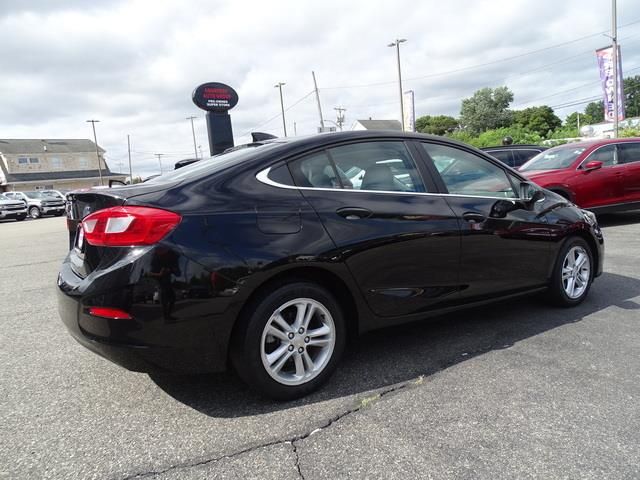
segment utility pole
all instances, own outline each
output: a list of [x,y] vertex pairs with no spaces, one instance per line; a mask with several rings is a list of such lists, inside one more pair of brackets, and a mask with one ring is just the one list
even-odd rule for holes
[[317,88],[317,83],[314,71],[312,71],[313,82],[314,84],[314,88],[317,104],[318,109],[321,128],[321,131],[324,132],[325,124],[324,126],[324,121],[322,113],[320,100],[318,86]]
[[580,114],[579,112],[575,112],[577,113],[577,127],[578,133],[580,136]]
[[283,124],[284,136],[287,137],[285,114],[283,102],[282,86],[283,86],[287,83],[281,82],[280,82],[273,86],[279,89],[282,117]]
[[612,55],[613,65],[614,89],[614,138],[618,138],[619,122],[619,118],[618,114],[619,108],[619,101],[620,101],[618,93],[618,55],[617,32],[617,11],[616,0],[612,0],[612,31],[611,33],[613,57]]
[[157,154],[155,154],[158,158],[159,163],[160,167],[160,174],[163,174],[163,171],[161,157],[165,154],[159,153]]
[[203,156],[202,147],[203,146],[199,145],[198,148],[200,152],[200,158],[204,158]]
[[129,168],[130,174],[130,184],[133,184],[132,165],[131,158],[131,149],[130,140],[130,136],[129,134],[127,135],[128,151]]
[[399,93],[400,105],[401,119],[402,131],[406,130],[405,129],[404,113],[403,98],[403,92],[401,71],[400,54],[400,44],[406,42],[406,39],[397,39],[388,45],[388,47],[396,47],[397,59],[398,80],[399,86]]
[[198,117],[192,116],[190,116],[185,119],[192,121],[191,122],[192,132],[193,136],[193,140],[194,148],[195,158],[198,159],[198,153],[197,149],[195,132],[194,125],[194,119]]
[[294,121],[294,136],[297,136],[297,123],[298,122]]
[[342,125],[343,127],[345,117],[343,112],[345,112],[347,108],[341,107],[334,107],[334,109],[337,113],[337,124],[339,128],[340,132],[341,131],[343,130]]
[[86,121],[88,123],[92,123],[94,139],[98,164],[98,169],[100,185],[102,186],[103,184],[102,171],[101,161],[97,139],[95,126],[95,122],[96,123],[100,121],[98,120],[91,119]]

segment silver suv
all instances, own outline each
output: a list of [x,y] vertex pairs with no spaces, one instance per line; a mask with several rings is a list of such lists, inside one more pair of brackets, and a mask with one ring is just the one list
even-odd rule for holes
[[65,213],[65,201],[62,199],[46,195],[41,192],[35,191],[27,191],[25,192],[5,192],[5,196],[13,200],[20,200],[24,202],[27,208],[29,216],[35,219],[40,217],[43,215],[52,215],[59,216]]
[[21,221],[25,219],[27,215],[27,208],[23,201],[12,200],[0,193],[0,220],[9,219],[15,219]]

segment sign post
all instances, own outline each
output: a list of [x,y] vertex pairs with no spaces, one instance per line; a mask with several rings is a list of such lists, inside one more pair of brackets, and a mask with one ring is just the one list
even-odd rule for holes
[[210,151],[210,155],[216,155],[234,146],[234,144],[231,121],[228,111],[234,107],[238,101],[238,95],[233,88],[227,85],[216,82],[211,82],[200,85],[196,88],[192,95],[192,99],[195,105],[207,112],[206,117]]

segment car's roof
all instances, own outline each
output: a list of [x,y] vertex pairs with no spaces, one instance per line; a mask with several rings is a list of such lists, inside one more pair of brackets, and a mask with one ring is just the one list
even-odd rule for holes
[[503,150],[530,149],[536,149],[545,150],[550,147],[532,144],[513,144],[511,145],[499,145],[487,147],[481,147],[480,149],[484,151],[490,150],[494,150],[498,149]]
[[616,143],[636,142],[640,142],[640,137],[626,137],[624,138],[618,138],[614,139],[610,138],[604,139],[596,139],[588,140],[577,142],[573,142],[561,145],[559,145],[553,148],[562,147],[570,147],[587,148],[593,146],[598,146]]

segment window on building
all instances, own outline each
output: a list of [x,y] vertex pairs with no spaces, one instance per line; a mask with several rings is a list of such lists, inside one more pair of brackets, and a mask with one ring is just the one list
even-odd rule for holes
[[80,156],[79,161],[80,168],[86,169],[89,165],[88,159],[85,157],[81,157]]
[[60,158],[56,157],[52,157],[50,158],[51,168],[57,169],[62,168],[62,163]]
[[39,163],[39,159],[36,157],[30,157],[29,159],[29,163],[32,164],[37,164]]
[[28,157],[19,157],[18,160],[18,164],[27,164],[29,161]]

